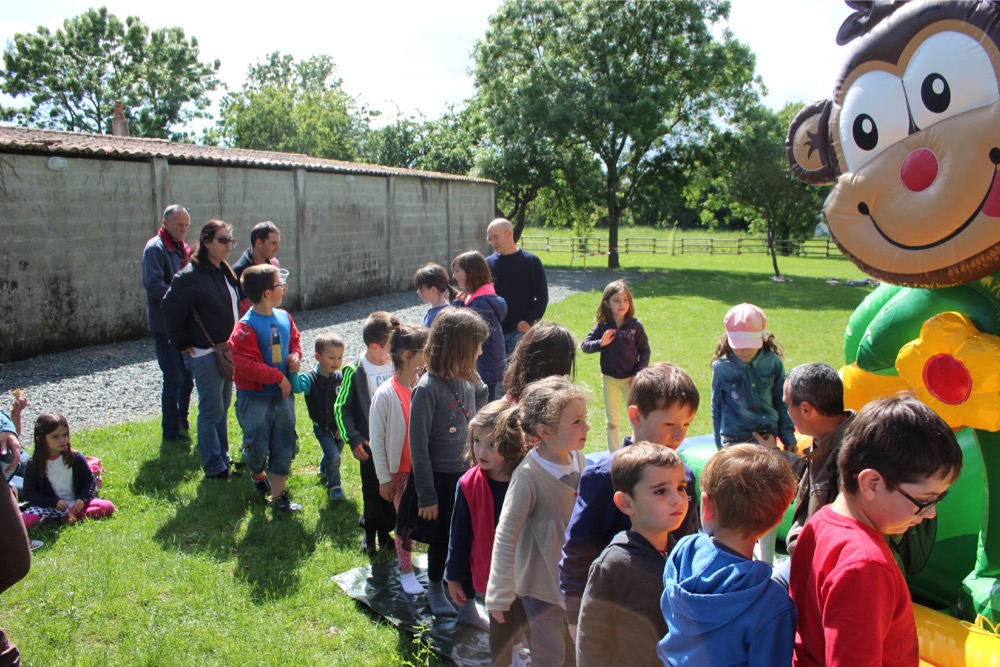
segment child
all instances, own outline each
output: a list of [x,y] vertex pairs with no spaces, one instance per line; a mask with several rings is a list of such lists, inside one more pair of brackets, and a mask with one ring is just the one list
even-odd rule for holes
[[913,526],[936,516],[935,508],[962,470],[962,453],[952,430],[931,409],[911,396],[901,395],[869,402],[847,428],[838,458],[840,493],[833,503],[824,507],[809,519],[798,539],[792,559],[790,592],[800,616],[795,637],[794,665],[918,665],[918,643],[911,598],[903,576],[883,536],[903,534]]
[[486,400],[487,389],[475,373],[476,359],[489,333],[488,325],[477,315],[468,309],[445,309],[436,318],[431,328],[425,350],[428,371],[417,383],[412,392],[409,435],[412,471],[400,502],[398,533],[405,543],[414,540],[428,544],[428,601],[435,616],[456,616],[457,612],[447,598],[443,582],[456,486],[468,467],[462,456],[467,438],[469,422]]
[[340,371],[345,349],[344,341],[333,332],[319,333],[314,340],[314,357],[317,362],[316,368],[306,374],[296,374],[298,389],[303,395],[313,427],[313,432],[321,448],[320,474],[324,476],[330,501],[339,501],[345,498],[342,488],[340,471],[341,455],[344,443],[336,424],[334,406],[343,378]]
[[[488,618],[481,616],[475,602],[475,593],[486,594],[496,528],[513,471],[525,456],[525,439],[519,423],[519,412],[516,406],[504,400],[488,403],[470,422],[466,459],[473,463],[473,467],[461,477],[455,502],[445,574],[452,599],[460,606],[458,622],[476,626],[490,632],[490,645],[495,664],[511,665],[512,644],[519,636],[524,624],[524,609],[518,605],[520,623],[491,624]],[[505,631],[515,627],[516,637]]]
[[453,276],[461,291],[458,299],[452,305],[471,307],[489,326],[489,337],[483,344],[482,354],[477,361],[477,371],[488,389],[488,401],[497,399],[497,389],[501,384],[506,364],[504,337],[501,324],[507,310],[506,302],[496,294],[489,269],[484,257],[478,251],[468,251],[455,257],[452,263]]
[[[755,443],[768,447],[776,447],[775,434],[781,438],[785,451],[794,454],[797,450],[794,428],[783,399],[783,389],[785,377],[780,348],[770,332],[765,331],[766,317],[763,311],[753,304],[743,303],[730,309],[724,319],[725,333],[717,346],[713,359],[711,405],[715,443],[718,448],[741,443]],[[762,537],[759,546],[759,558],[769,564],[773,563],[776,529]]]
[[431,306],[423,318],[423,326],[430,327],[434,319],[440,311],[449,306],[451,301],[457,298],[458,292],[450,285],[447,273],[443,267],[434,263],[428,263],[417,270],[414,276],[414,285],[420,299]]
[[390,335],[400,324],[398,319],[384,311],[377,311],[370,314],[363,323],[362,336],[367,349],[356,363],[344,368],[342,382],[334,408],[338,431],[351,447],[353,456],[359,461],[362,485],[364,533],[362,549],[371,556],[380,544],[383,549],[395,547],[390,535],[396,519],[393,503],[382,498],[369,444],[369,426],[371,398],[380,385],[392,377],[393,367],[388,347]]
[[[56,518],[72,523],[83,518],[98,518],[112,515],[115,508],[110,501],[95,497],[96,487],[95,478],[83,454],[72,449],[68,422],[62,414],[44,413],[37,418],[34,428],[34,452],[26,467],[24,482],[24,495],[29,505],[22,513],[26,528],[30,529],[45,519]],[[0,488],[0,494],[9,492]]]
[[[610,470],[617,452],[586,468],[581,478],[579,492],[567,530],[560,570],[560,586],[565,596],[570,631],[575,633],[581,601],[591,564],[619,532],[631,528],[630,518],[616,507],[613,500],[614,492]],[[627,412],[633,431],[632,439],[626,438],[620,451],[627,449],[633,442],[646,441],[675,450],[680,446],[698,409],[700,396],[694,382],[684,370],[671,364],[659,362],[640,371],[632,381],[629,391]],[[680,527],[671,535],[675,540],[698,531],[699,526],[697,503],[691,502]],[[694,490],[695,482],[693,472],[684,464],[687,488]]]
[[777,452],[752,445],[735,445],[711,456],[701,473],[701,514],[706,533],[683,537],[672,550],[665,569],[662,611],[668,630],[656,649],[664,665],[731,665],[786,666],[790,664],[796,617],[795,608],[782,585],[771,580],[771,566],[751,559],[758,538],[779,524],[794,497],[797,479],[789,466]]
[[[411,389],[418,379],[418,372],[425,364],[423,349],[428,337],[428,330],[421,326],[400,325],[390,337],[389,347],[394,369],[392,379],[381,384],[372,398],[369,427],[372,460],[380,486],[381,498],[393,503],[397,512],[406,481],[411,471],[411,458],[409,444],[409,419],[411,403]],[[395,543],[403,591],[411,595],[417,595],[425,591],[416,577],[413,570],[411,552],[396,532]]]
[[614,459],[611,472],[614,489],[614,503],[631,521],[631,528],[618,534],[591,567],[580,610],[576,650],[578,667],[616,665],[662,665],[656,655],[656,644],[666,633],[666,625],[660,609],[660,598],[663,588],[664,558],[673,542],[669,534],[678,528],[686,515],[690,499],[683,462],[673,449],[641,441],[624,449]]
[[242,290],[253,305],[236,325],[230,338],[235,371],[234,382],[237,391],[236,416],[243,432],[243,457],[257,490],[275,511],[292,512],[301,510],[301,505],[292,502],[285,486],[296,451],[295,410],[289,373],[298,373],[301,355],[299,331],[290,315],[280,308],[287,285],[281,281],[277,268],[269,263],[246,267],[241,278]]
[[649,364],[650,350],[647,336],[641,323],[635,317],[634,304],[630,290],[624,281],[618,280],[609,284],[605,287],[596,317],[596,324],[587,335],[581,346],[584,353],[594,353],[600,351],[600,363],[604,404],[607,427],[606,432],[608,451],[613,453],[620,447],[619,418],[619,403],[622,390],[627,392],[632,377]]
[[517,402],[526,385],[536,380],[551,376],[573,376],[575,369],[575,358],[576,342],[572,334],[565,328],[553,322],[539,322],[532,326],[520,340],[511,355],[509,364],[504,374],[503,387],[506,392],[505,400]]
[[531,631],[530,646],[532,664],[551,666],[574,663],[575,654],[568,628],[563,597],[559,589],[558,565],[567,522],[572,511],[580,475],[586,463],[581,451],[585,446],[588,431],[586,399],[565,377],[549,377],[530,384],[523,393],[519,405],[522,429],[540,441],[514,471],[497,528],[486,598],[486,607],[496,622],[503,624],[516,596],[523,604]]

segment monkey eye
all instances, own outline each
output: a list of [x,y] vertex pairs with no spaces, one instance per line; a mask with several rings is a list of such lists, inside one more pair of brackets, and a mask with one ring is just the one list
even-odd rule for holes
[[839,137],[849,171],[854,172],[888,147],[907,136],[909,127],[909,118],[902,83],[899,78],[885,71],[876,70],[860,75],[843,94],[843,101],[838,123]]
[[938,121],[955,116],[965,111],[985,106],[999,100],[997,75],[989,55],[979,42],[966,34],[950,31],[930,36],[914,51],[903,77],[903,82],[914,123],[918,128],[923,129]]

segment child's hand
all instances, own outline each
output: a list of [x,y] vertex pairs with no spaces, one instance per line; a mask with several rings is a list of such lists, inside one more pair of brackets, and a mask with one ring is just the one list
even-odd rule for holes
[[352,448],[352,454],[358,461],[363,462],[368,460],[369,456],[364,447],[368,445],[368,441],[365,441]]
[[300,360],[301,362],[300,356],[296,353],[292,353],[288,355],[286,360],[286,364],[290,372],[295,373],[300,372],[300,366],[301,368]]
[[467,600],[463,585],[459,582],[448,581],[448,589],[452,599],[458,606],[464,606]]
[[282,397],[284,398],[288,397],[291,393],[291,385],[287,377],[283,377],[278,387],[281,389]]
[[607,329],[602,336],[600,343],[601,347],[609,345],[613,340],[615,336],[616,330],[614,329]]
[[70,513],[75,516],[81,514],[85,507],[85,504],[82,500],[78,499],[74,501],[74,503],[70,509]]
[[56,507],[56,509],[60,511],[64,511],[68,510],[69,506],[66,502],[66,501],[61,499],[57,502]]
[[439,513],[439,509],[437,504],[431,506],[423,508],[419,508],[418,512],[418,516],[422,519],[429,521],[433,521],[437,519]]
[[380,484],[379,489],[380,496],[387,502],[394,502],[394,484],[391,482],[386,483]]
[[24,408],[28,406],[29,402],[27,396],[20,389],[16,389],[11,393],[14,397],[14,401],[12,405],[11,414],[12,418],[21,413]]
[[501,624],[505,622],[505,616],[503,611],[490,611],[490,616],[497,622]]

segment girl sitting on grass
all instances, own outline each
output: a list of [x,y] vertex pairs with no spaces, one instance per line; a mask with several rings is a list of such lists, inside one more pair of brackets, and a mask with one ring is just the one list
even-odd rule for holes
[[34,453],[26,468],[24,480],[24,494],[29,506],[22,512],[25,525],[29,530],[44,519],[66,520],[71,523],[84,518],[98,518],[112,515],[115,508],[110,501],[95,497],[96,481],[84,455],[71,448],[68,422],[62,414],[44,413],[37,418],[34,428]]

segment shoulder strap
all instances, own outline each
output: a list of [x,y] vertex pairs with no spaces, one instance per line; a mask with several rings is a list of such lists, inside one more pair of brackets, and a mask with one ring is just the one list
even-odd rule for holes
[[214,348],[215,344],[212,338],[208,332],[199,315],[196,309],[192,309],[193,314],[195,319],[197,323],[208,340]]

